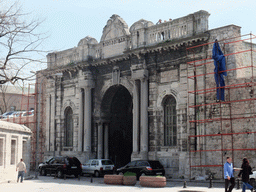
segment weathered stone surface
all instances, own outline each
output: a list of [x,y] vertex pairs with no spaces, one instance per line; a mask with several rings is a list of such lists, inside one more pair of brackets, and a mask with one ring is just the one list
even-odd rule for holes
[[[90,158],[110,158],[118,164],[120,153],[113,154],[114,148],[119,148],[123,159],[129,160],[143,159],[160,160],[165,168],[167,177],[194,177],[198,175],[213,172],[221,176],[222,167],[191,168],[190,165],[221,165],[225,156],[234,154],[238,159],[245,154],[252,158],[250,162],[254,163],[253,152],[247,151],[243,153],[239,150],[232,153],[232,143],[234,148],[255,148],[255,137],[253,133],[232,135],[228,133],[253,132],[253,119],[227,120],[229,118],[249,117],[255,113],[255,101],[237,102],[216,104],[216,94],[214,76],[214,62],[204,63],[211,61],[213,43],[217,38],[225,55],[250,48],[251,44],[239,41],[235,45],[231,44],[231,40],[220,41],[227,37],[235,37],[240,35],[240,27],[234,25],[208,30],[208,13],[204,11],[199,11],[188,16],[157,24],[144,20],[140,20],[132,25],[130,29],[122,18],[117,15],[111,17],[104,28],[102,37],[99,43],[91,37],[87,37],[79,42],[78,47],[64,51],[48,54],[48,69],[42,72],[49,75],[60,71],[64,74],[61,78],[49,79],[44,93],[48,98],[48,103],[43,115],[47,120],[45,132],[46,138],[46,153],[48,157],[53,154],[77,156],[83,163]],[[233,69],[248,66],[256,59],[254,55],[250,57],[249,53],[230,55],[226,57],[227,69],[231,69],[225,79],[226,85],[249,83],[248,85],[238,89],[226,89],[225,100],[230,101],[255,98],[256,91],[250,86],[252,70],[249,66],[240,71]],[[177,130],[174,134],[176,143],[168,146],[165,141],[167,122],[165,108],[165,102],[171,95],[176,101],[176,124]],[[70,107],[72,111],[73,145],[68,147],[65,144],[67,122],[65,110]],[[206,89],[210,91],[203,94],[188,93],[196,89],[201,90]],[[198,59],[202,60],[195,64],[203,64],[195,69],[193,61]],[[88,108],[87,97],[90,98],[91,109],[84,114]],[[185,49],[195,45],[199,45],[191,52]],[[192,135],[214,135],[206,137],[188,137]],[[207,120],[207,122],[191,123],[192,120]],[[112,147],[114,141],[122,138],[121,142]],[[89,142],[87,135],[89,130],[91,135]],[[204,150],[200,152],[190,152],[196,150]],[[89,87],[91,94],[86,91]],[[91,121],[84,121],[85,117]],[[201,105],[196,108],[192,105]],[[226,118],[220,121],[219,117]],[[83,127],[87,127],[87,133]],[[85,148],[85,142],[89,147]],[[237,160],[235,166],[239,166]],[[195,80],[195,75],[199,75]]]

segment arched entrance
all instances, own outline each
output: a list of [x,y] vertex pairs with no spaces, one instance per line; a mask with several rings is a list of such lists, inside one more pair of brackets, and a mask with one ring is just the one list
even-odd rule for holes
[[114,161],[116,167],[120,167],[126,164],[131,161],[132,147],[132,142],[133,140],[132,135],[133,131],[132,126],[132,98],[128,90],[124,86],[120,85],[116,85],[109,88],[105,94],[103,98],[102,107],[102,113],[103,117],[102,117],[105,121],[109,122],[108,141],[108,146],[109,158]]

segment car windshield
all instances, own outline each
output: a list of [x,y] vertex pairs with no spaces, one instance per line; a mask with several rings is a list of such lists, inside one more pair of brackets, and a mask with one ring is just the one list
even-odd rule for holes
[[163,168],[162,164],[158,161],[149,161],[150,164],[153,169]]
[[47,163],[52,163],[54,160],[54,158],[50,158],[50,159],[45,162]]
[[68,158],[69,164],[69,165],[73,166],[74,165],[79,166],[80,165],[80,161],[76,158],[74,157],[72,158]]
[[149,166],[149,163],[146,161],[138,161],[136,165],[137,166]]
[[102,160],[102,165],[113,165],[113,162],[110,160]]
[[3,114],[3,116],[8,115],[10,115],[15,112],[7,112]]
[[136,163],[136,161],[133,161],[129,163],[125,166],[128,167],[134,167]]

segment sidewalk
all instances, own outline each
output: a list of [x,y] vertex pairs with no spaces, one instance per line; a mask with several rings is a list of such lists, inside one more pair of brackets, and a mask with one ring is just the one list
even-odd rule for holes
[[[65,179],[67,180],[61,179],[54,179],[54,177],[49,177],[39,176],[39,180],[35,180],[33,179],[29,181],[39,182],[43,181],[45,184],[50,183],[63,184],[69,185],[68,184],[77,186],[77,185],[83,188],[90,189],[91,189],[92,186],[95,190],[92,191],[103,192],[120,192],[118,191],[124,192],[128,191],[130,192],[135,190],[139,191],[148,192],[146,191],[177,192],[224,192],[224,179],[223,181],[219,180],[213,180],[212,187],[213,188],[209,188],[211,182],[207,181],[186,181],[186,188],[184,188],[184,181],[186,180],[176,179],[169,179],[168,178],[166,187],[162,188],[153,188],[141,187],[138,180],[136,185],[134,186],[128,186],[108,185],[104,184],[104,178],[100,177],[100,178],[91,177],[87,176],[83,177],[81,177],[79,181],[77,178],[72,177]],[[236,190],[237,185],[236,185],[233,191],[237,191]],[[91,191],[93,190],[88,190]]]
[[[38,179],[34,179],[35,174],[31,173],[30,176],[27,176],[22,184],[14,182],[7,183],[7,182],[1,184],[1,191],[7,192],[16,190],[20,192],[42,192],[40,191],[49,192],[61,191],[76,192],[80,191],[95,192],[129,192],[133,191],[144,192],[190,192],[224,192],[224,181],[218,180],[213,180],[213,187],[209,188],[210,184],[209,181],[186,181],[186,186],[188,187],[184,188],[184,180],[168,179],[166,187],[162,188],[153,188],[141,187],[138,180],[136,186],[108,185],[104,184],[104,179],[102,178],[88,177],[90,176],[81,177],[80,180],[74,177],[69,177],[65,180],[63,179],[55,178],[52,176],[39,176]],[[237,192],[237,184],[232,192]]]
[[[8,192],[18,191],[21,192],[54,192],[58,191],[65,192],[76,192],[80,191],[93,192],[134,192],[132,191],[139,192],[224,192],[224,186],[218,188],[217,186],[212,188],[208,188],[204,183],[188,182],[187,188],[183,188],[183,182],[174,182],[168,181],[166,187],[162,188],[154,188],[140,187],[139,180],[135,186],[111,185],[107,185],[103,183],[103,178],[93,178],[93,182],[91,183],[91,177],[83,177],[79,180],[75,178],[60,179],[52,177],[45,177],[39,176],[38,180],[33,179],[31,180],[26,180],[22,183],[7,183],[1,184],[1,191]],[[235,192],[236,190],[232,191]]]

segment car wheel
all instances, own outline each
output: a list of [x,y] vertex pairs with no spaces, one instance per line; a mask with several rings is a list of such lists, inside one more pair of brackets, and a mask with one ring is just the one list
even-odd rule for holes
[[40,171],[40,175],[45,176],[47,175],[47,173],[45,169],[43,169]]
[[254,178],[251,178],[250,181],[250,183],[253,187],[254,189],[256,187],[256,183]]
[[57,176],[58,178],[62,178],[63,176],[63,174],[61,170],[58,170],[57,172]]
[[100,175],[99,171],[95,171],[94,173],[95,177],[99,177]]

